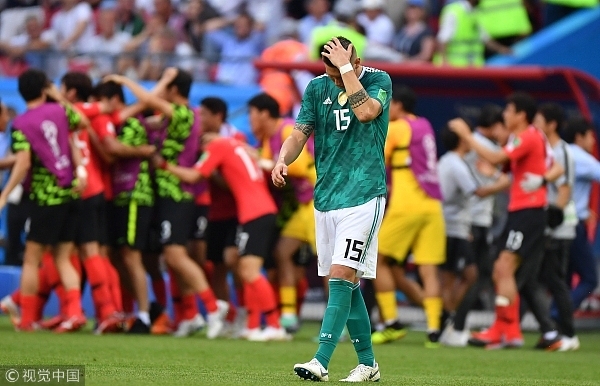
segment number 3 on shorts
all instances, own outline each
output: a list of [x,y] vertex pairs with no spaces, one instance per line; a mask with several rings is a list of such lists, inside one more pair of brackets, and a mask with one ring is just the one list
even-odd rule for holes
[[521,247],[523,240],[523,233],[519,231],[515,231],[511,230],[509,233],[506,243],[506,248],[511,251],[518,251]]
[[[347,244],[344,258],[350,259],[350,260],[359,262],[363,253],[363,251],[362,247],[365,243],[358,240],[346,239]],[[356,253],[356,255],[352,256],[350,256],[351,251]]]

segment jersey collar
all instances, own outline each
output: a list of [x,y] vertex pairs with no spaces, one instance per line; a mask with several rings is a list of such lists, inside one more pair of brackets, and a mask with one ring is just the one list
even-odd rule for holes
[[366,71],[365,70],[366,67],[363,64],[360,75],[358,76],[358,80],[362,80],[361,79],[364,75]]

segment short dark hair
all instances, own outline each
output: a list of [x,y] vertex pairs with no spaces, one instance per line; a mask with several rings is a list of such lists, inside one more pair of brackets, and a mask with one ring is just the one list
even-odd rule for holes
[[564,120],[564,112],[563,108],[559,105],[555,103],[546,103],[541,105],[540,105],[537,112],[544,117],[545,121],[548,123],[552,122],[556,122],[556,131],[560,133]]
[[18,89],[20,94],[25,101],[29,102],[39,98],[43,95],[44,91],[49,85],[49,81],[47,75],[43,71],[36,69],[28,69],[19,76],[18,81]]
[[266,93],[262,93],[252,97],[248,103],[248,107],[253,107],[260,111],[267,110],[271,118],[280,118],[280,107],[278,102],[271,96]]
[[398,102],[402,103],[403,110],[410,114],[414,114],[415,109],[417,100],[417,96],[413,90],[407,86],[403,85],[393,86],[392,100]]
[[[327,42],[320,47],[320,49],[319,53],[321,57],[323,62],[328,66],[331,67],[335,67],[331,61],[325,56],[321,53],[326,51],[329,52],[326,45],[329,42]],[[336,36],[343,48],[347,49],[352,43],[350,40],[342,36]],[[356,50],[354,46],[353,45],[352,51],[352,55],[350,56],[356,56]]]
[[177,87],[179,95],[185,98],[189,98],[189,95],[193,81],[192,75],[188,72],[179,68],[178,69],[177,75],[172,82],[168,84],[168,87],[173,87],[173,86]]
[[485,128],[489,128],[498,123],[504,123],[502,112],[502,108],[495,104],[487,104],[482,107],[477,122],[478,127]]
[[529,124],[533,122],[534,117],[537,111],[537,107],[535,99],[530,95],[526,93],[522,92],[515,92],[506,99],[507,105],[512,103],[515,107],[516,112],[525,112],[526,116],[526,119]]
[[200,103],[201,106],[209,110],[213,114],[221,113],[223,121],[226,121],[228,112],[227,104],[223,99],[216,97],[208,97],[201,100]]
[[85,103],[87,101],[92,93],[93,89],[92,80],[86,73],[73,71],[74,72],[69,72],[64,75],[61,80],[61,83],[65,85],[67,91],[75,88],[77,100]]
[[446,124],[442,129],[440,133],[440,138],[442,144],[447,151],[453,151],[458,147],[460,140],[459,136],[448,127]]
[[592,123],[582,116],[578,115],[567,120],[566,124],[562,133],[562,138],[568,143],[574,143],[577,135],[586,135],[587,131],[593,130]]
[[117,96],[120,101],[124,103],[125,101],[124,93],[122,85],[119,84],[113,81],[109,81],[101,83],[96,87],[94,91],[94,95],[98,98],[106,98],[110,99]]

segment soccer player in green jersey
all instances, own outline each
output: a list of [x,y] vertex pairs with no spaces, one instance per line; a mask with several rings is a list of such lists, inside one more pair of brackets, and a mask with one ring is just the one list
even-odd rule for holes
[[375,362],[370,335],[370,320],[359,286],[361,277],[367,279],[375,278],[377,262],[377,236],[384,212],[386,191],[386,175],[384,161],[384,149],[389,117],[389,106],[392,90],[390,77],[387,73],[361,65],[361,61],[350,41],[343,37],[336,37],[323,46],[322,55],[326,73],[312,80],[306,89],[294,130],[284,143],[272,174],[273,183],[279,187],[284,186],[288,167],[299,155],[310,135],[314,133],[317,180],[314,193],[318,266],[320,276],[329,276],[329,298],[322,324],[318,350],[311,361],[294,365],[294,371],[300,378],[327,382],[329,362],[343,329],[347,326],[360,363],[342,382],[367,382],[380,380],[379,365]]

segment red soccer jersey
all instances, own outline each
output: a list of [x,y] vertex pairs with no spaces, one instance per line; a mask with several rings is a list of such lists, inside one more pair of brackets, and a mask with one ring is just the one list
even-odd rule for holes
[[77,103],[73,105],[84,115],[90,120],[101,114],[100,104],[96,102],[94,103]]
[[101,169],[100,162],[96,153],[92,148],[89,137],[89,133],[84,130],[72,134],[76,147],[81,150],[82,160],[82,165],[85,167],[88,174],[87,185],[82,194],[82,199],[90,198],[99,194],[105,190]]
[[210,203],[208,217],[208,221],[222,221],[237,218],[237,208],[235,199],[230,191],[218,185],[215,181],[209,180]]
[[[91,125],[99,140],[102,143],[106,137],[116,137],[115,127],[109,115],[103,114],[97,116],[91,120]],[[105,198],[111,201],[113,197],[112,190],[111,173],[110,166],[104,162],[98,156],[98,160],[105,189]]]
[[237,206],[238,223],[243,224],[268,214],[274,214],[278,211],[270,194],[262,172],[258,165],[248,154],[240,142],[232,138],[219,138],[212,141],[206,148],[201,160],[196,164],[196,168],[204,178],[209,178],[213,171],[218,169],[232,192]]
[[540,208],[546,206],[547,202],[547,188],[544,186],[533,192],[526,192],[522,189],[520,184],[525,178],[525,173],[530,173],[539,175],[543,175],[547,170],[547,158],[549,155],[546,148],[546,142],[543,134],[533,126],[529,126],[526,130],[510,139],[504,150],[510,161],[510,169],[513,181],[510,188],[509,212],[532,208]]

